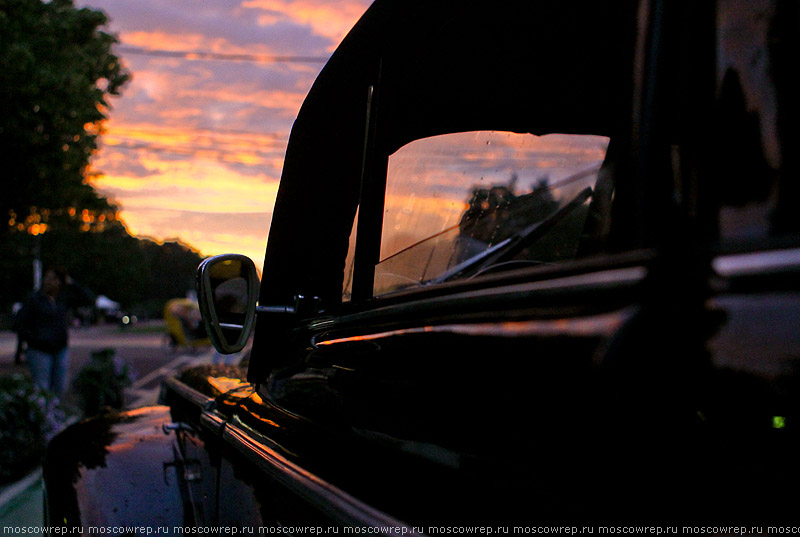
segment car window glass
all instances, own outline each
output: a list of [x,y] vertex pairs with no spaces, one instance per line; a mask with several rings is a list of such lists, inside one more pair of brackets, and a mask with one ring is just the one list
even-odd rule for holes
[[743,2],[739,0],[723,0],[718,3],[717,28],[717,90],[715,148],[712,197],[719,208],[718,230],[721,243],[726,244],[742,242],[760,244],[766,239],[800,231],[800,215],[794,206],[798,188],[796,156],[796,108],[798,32],[800,28],[800,9],[797,2],[774,0]]
[[603,136],[551,134],[542,136],[496,131],[478,131],[437,136],[414,141],[395,152],[389,159],[380,258],[375,274],[374,294],[379,295],[409,287],[468,277],[499,263],[552,263],[575,257],[609,139]]
[[355,257],[356,235],[359,209],[357,209],[349,237],[348,242],[348,253],[345,262],[342,296],[342,301],[350,301],[352,297],[353,278],[355,265]]

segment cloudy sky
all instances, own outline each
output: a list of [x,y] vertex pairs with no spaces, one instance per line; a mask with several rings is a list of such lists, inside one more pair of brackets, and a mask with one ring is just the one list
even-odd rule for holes
[[114,101],[101,148],[93,162],[93,171],[101,174],[93,184],[122,207],[121,215],[132,233],[161,240],[178,238],[208,255],[227,252],[245,253],[261,264],[289,132],[304,97],[328,57],[372,0],[78,0],[77,5],[102,10],[111,18],[109,28],[121,40],[116,50],[134,76],[132,81]]

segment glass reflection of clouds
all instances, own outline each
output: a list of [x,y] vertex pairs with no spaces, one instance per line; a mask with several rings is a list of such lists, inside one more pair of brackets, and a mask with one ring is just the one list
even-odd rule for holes
[[390,156],[380,258],[382,260],[425,239],[458,225],[475,187],[489,188],[498,185],[508,186],[516,195],[531,192],[541,180],[553,186],[579,172],[602,163],[609,139],[601,136],[552,134],[543,136],[495,131],[480,131],[442,135],[418,140],[406,145]]

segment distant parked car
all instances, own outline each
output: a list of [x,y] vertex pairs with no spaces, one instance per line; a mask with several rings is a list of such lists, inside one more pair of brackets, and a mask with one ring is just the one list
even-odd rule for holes
[[98,314],[104,322],[116,321],[121,310],[121,304],[103,295],[96,296],[94,307]]
[[78,423],[51,442],[45,468],[48,525],[256,528],[290,532],[300,527],[356,526],[379,533],[441,533],[462,529],[636,523],[690,526],[792,524],[800,517],[800,237],[797,80],[800,10],[796,2],[605,1],[413,2],[377,0],[334,53],[305,100],[289,142],[260,284],[251,260],[235,255],[211,258],[199,270],[201,308],[209,335],[220,352],[237,352],[254,332],[248,366],[189,369],[166,381],[160,405]]
[[165,305],[163,314],[166,327],[166,340],[169,347],[174,351],[182,348],[192,350],[202,347],[209,347],[211,344],[204,326],[197,301],[189,298],[176,298],[168,301]]

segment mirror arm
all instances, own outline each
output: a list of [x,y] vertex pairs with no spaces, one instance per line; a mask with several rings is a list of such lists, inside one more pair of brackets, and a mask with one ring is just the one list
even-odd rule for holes
[[261,306],[257,305],[255,308],[256,314],[267,314],[288,315],[297,316],[301,318],[316,315],[320,310],[320,299],[315,296],[310,297],[302,295],[298,295],[294,297],[294,305]]
[[292,314],[296,313],[296,308],[292,306],[256,306],[255,310],[257,314]]
[[243,330],[244,326],[240,324],[223,323],[221,322],[220,321],[219,326],[224,329],[232,329]]

